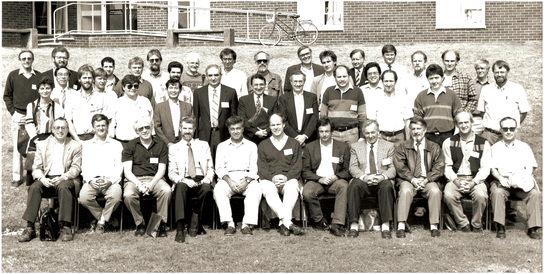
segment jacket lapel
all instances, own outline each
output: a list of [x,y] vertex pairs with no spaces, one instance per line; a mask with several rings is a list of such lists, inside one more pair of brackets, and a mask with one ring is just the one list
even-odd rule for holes
[[[172,116],[171,112],[170,105],[168,102],[164,108],[166,112],[166,119],[169,123],[172,129],[174,129],[173,124]],[[180,114],[181,112],[181,104],[179,104],[180,106]],[[170,100],[169,98],[168,100]]]
[[318,142],[316,148],[314,151],[315,155],[316,163],[315,169],[317,170],[319,168],[321,160],[321,145],[319,141]]
[[338,165],[340,162],[341,155],[340,157],[339,153],[338,142],[334,140],[332,140],[333,149],[332,150],[332,157],[337,157],[338,159],[338,163],[332,162],[332,166],[335,173],[337,172]]
[[45,151],[42,152],[42,160],[43,158],[45,162],[44,165],[44,174],[48,174],[52,166],[53,158],[54,157],[48,157],[48,155],[51,156],[53,155],[54,147],[54,138],[55,137],[51,136],[47,138],[46,148]]
[[208,90],[210,86],[208,85],[206,86],[205,87],[204,92],[202,97],[203,102],[201,102],[204,107],[204,108],[207,113],[209,118],[210,117],[211,119],[211,111],[209,101],[210,98],[209,97]]

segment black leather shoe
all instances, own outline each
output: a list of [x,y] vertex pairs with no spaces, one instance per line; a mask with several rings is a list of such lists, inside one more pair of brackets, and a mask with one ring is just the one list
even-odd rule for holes
[[138,225],[135,232],[135,236],[143,236],[145,233],[145,226],[143,224],[139,224],[141,225]]
[[185,242],[185,238],[186,234],[185,229],[178,229],[175,237],[175,241],[178,242],[183,243]]
[[34,238],[36,238],[36,233],[35,229],[33,229],[26,227],[28,228],[25,228],[22,234],[18,239],[19,242],[28,242],[32,240]]
[[158,237],[167,237],[166,226],[167,225],[163,222],[161,222],[161,225],[160,223],[159,228]]
[[290,236],[290,232],[288,228],[284,225],[282,224],[279,228],[279,233],[283,236]]
[[320,230],[329,230],[329,225],[325,219],[323,217],[320,221],[315,224],[314,228]]
[[497,223],[497,232],[496,236],[497,238],[501,238],[502,239],[506,237],[505,232],[505,226]]
[[235,227],[229,226],[228,226],[224,233],[224,235],[229,236],[233,236],[231,235],[235,234],[236,230]]
[[198,214],[193,213],[191,217],[191,218],[188,231],[189,231],[189,235],[192,237],[196,237],[198,231],[199,225]]
[[382,238],[385,239],[390,239],[392,238],[391,231],[389,230],[383,230],[381,233]]
[[358,237],[359,233],[359,231],[355,229],[352,229],[348,232],[347,237],[351,238],[355,238]]
[[440,231],[437,229],[432,229],[431,232],[431,237],[439,237],[440,235]]
[[72,231],[70,227],[63,227],[61,231],[60,237],[63,242],[70,241],[72,241],[73,240],[73,236]]
[[241,230],[242,234],[247,235],[253,235],[252,230],[250,226],[245,226],[247,227],[243,227]]
[[341,225],[335,224],[331,224],[329,232],[335,236],[339,237],[343,237],[345,234],[344,230],[339,226]]
[[527,232],[527,235],[532,239],[541,239],[541,235],[538,231],[538,228],[536,227],[532,227],[534,228],[529,228]]
[[398,229],[396,233],[396,237],[399,238],[404,238],[406,237],[406,233],[404,229]]
[[289,226],[289,230],[292,234],[297,235],[302,235],[304,234],[301,228],[298,226],[294,224],[291,224],[290,228]]
[[199,235],[203,235],[207,234],[207,231],[201,226],[200,225],[197,231],[198,236]]
[[466,233],[471,232],[470,227],[471,226],[467,225],[459,229],[461,231]]

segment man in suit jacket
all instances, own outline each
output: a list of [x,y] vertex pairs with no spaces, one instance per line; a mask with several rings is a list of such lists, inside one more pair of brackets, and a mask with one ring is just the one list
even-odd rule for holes
[[269,121],[269,116],[273,113],[277,106],[277,97],[271,96],[264,94],[266,83],[265,77],[259,74],[255,74],[251,77],[251,81],[253,93],[240,98],[237,114],[244,119],[244,136],[253,142],[258,145],[263,140],[270,136]]
[[326,117],[319,119],[317,127],[319,139],[308,144],[304,149],[302,159],[303,163],[302,176],[305,182],[302,193],[303,197],[307,204],[310,218],[318,229],[327,229],[328,225],[323,216],[318,196],[325,192],[335,195],[334,215],[331,223],[330,232],[334,235],[340,237],[344,235],[344,229],[346,212],[348,181],[350,177],[349,170],[350,155],[348,145],[342,142],[331,139],[331,121]]
[[170,79],[166,83],[167,92],[170,100],[157,104],[154,109],[154,119],[155,131],[158,137],[162,139],[167,145],[169,147],[181,139],[179,126],[182,117],[189,116],[193,116],[193,110],[190,104],[179,100],[178,98],[181,88],[181,84],[179,80]]
[[405,238],[405,224],[413,198],[419,190],[424,198],[428,199],[430,228],[432,237],[436,237],[440,236],[438,226],[442,194],[438,180],[443,176],[445,169],[445,158],[439,145],[425,138],[427,127],[425,120],[418,118],[412,118],[410,121],[410,129],[411,139],[400,143],[396,146],[393,161],[398,175],[399,193],[397,214],[398,218],[397,238]]
[[304,86],[304,90],[310,91],[313,78],[324,73],[325,71],[322,66],[312,63],[312,50],[307,46],[301,46],[297,52],[298,57],[302,63],[295,65],[291,66],[287,69],[286,74],[284,79],[286,79],[284,89],[284,93],[292,92],[292,86],[290,82],[286,80],[291,78],[289,77],[296,71],[302,71],[306,76],[307,81]]
[[354,49],[350,54],[350,58],[352,62],[353,68],[350,68],[349,73],[349,75],[355,86],[361,87],[362,86],[368,82],[365,75],[364,70],[365,52],[361,49]]
[[[46,71],[42,73],[41,77],[47,76],[54,80],[55,86],[59,86],[56,76],[55,71],[61,68],[66,68],[68,64],[68,61],[70,57],[69,53],[65,47],[60,46],[53,49],[52,54],[52,59],[54,64],[54,68],[50,70]],[[79,90],[79,81],[77,71],[69,70],[70,77],[69,78],[68,87],[75,90]]]
[[314,141],[317,137],[316,130],[316,126],[318,118],[318,111],[317,96],[314,94],[309,92],[303,91],[304,84],[306,80],[306,76],[299,70],[291,75],[290,79],[285,79],[290,81],[294,91],[286,93],[279,98],[278,107],[280,112],[286,115],[285,134],[295,139],[303,146],[307,143]]
[[82,155],[82,145],[68,137],[68,122],[62,117],[56,119],[53,124],[53,135],[38,143],[32,170],[32,175],[35,180],[28,190],[27,207],[22,218],[27,221],[27,226],[18,242],[27,242],[36,237],[34,226],[40,207],[42,196],[58,196],[59,204],[59,214],[58,218],[61,229],[61,233],[60,238],[64,241],[69,241],[73,240],[71,228],[71,223],[73,196],[75,194],[75,178],[81,173]]
[[352,180],[348,189],[348,218],[350,225],[349,237],[358,237],[358,225],[357,223],[361,209],[362,202],[369,196],[378,197],[379,208],[382,233],[382,238],[391,238],[391,234],[389,224],[393,220],[395,195],[394,191],[394,179],[396,175],[396,171],[392,161],[394,153],[394,144],[386,141],[379,138],[379,124],[374,120],[367,120],[361,127],[365,139],[352,144],[350,149],[351,153],[349,170],[354,179]]
[[212,157],[215,159],[216,149],[219,143],[228,139],[228,130],[225,124],[226,118],[237,114],[238,98],[235,90],[227,86],[221,84],[221,69],[217,64],[211,64],[206,69],[208,84],[194,91],[193,108],[195,116],[195,128],[197,132],[196,138],[209,143],[211,148]]
[[316,94],[318,100],[318,104],[320,104],[322,99],[324,92],[328,87],[336,85],[335,78],[333,74],[337,64],[337,57],[334,52],[329,50],[324,50],[326,51],[321,52],[319,56],[322,65],[323,65],[325,72],[318,76],[314,77],[310,90],[310,92]]

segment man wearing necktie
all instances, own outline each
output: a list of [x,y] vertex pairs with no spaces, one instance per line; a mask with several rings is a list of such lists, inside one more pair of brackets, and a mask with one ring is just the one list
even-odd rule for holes
[[393,161],[395,167],[397,172],[397,182],[400,186],[398,196],[398,221],[397,238],[404,238],[406,229],[405,225],[413,198],[420,190],[423,197],[428,200],[430,228],[432,237],[438,237],[440,234],[438,227],[442,193],[438,181],[440,177],[444,174],[445,166],[445,160],[440,146],[433,142],[425,138],[427,125],[424,119],[418,118],[412,118],[410,121],[410,133],[412,138],[401,143],[396,146]]
[[354,67],[349,70],[349,74],[353,81],[354,85],[360,87],[367,83],[368,82],[365,75],[364,74],[364,68],[365,54],[363,50],[361,49],[354,49],[350,54],[350,58],[353,66]]
[[[177,143],[170,146],[168,155],[169,161],[168,172],[168,176],[173,183],[172,189],[175,194],[174,208],[177,231],[175,239],[178,242],[185,242],[185,224],[189,223],[189,235],[194,238],[198,234],[205,234],[206,232],[202,227],[201,222],[204,204],[206,200],[212,192],[212,188],[211,184],[215,173],[209,146],[207,142],[193,138],[195,127],[195,122],[194,118],[186,116],[181,119],[180,128],[182,139]],[[191,212],[186,210],[187,202],[193,197],[198,197],[198,201],[193,206],[191,219],[189,220],[185,217],[186,212]]]

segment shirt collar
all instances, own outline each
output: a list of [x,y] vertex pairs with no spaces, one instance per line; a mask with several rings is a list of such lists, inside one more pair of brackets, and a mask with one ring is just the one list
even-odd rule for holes
[[[151,137],[151,142],[149,148],[150,148],[156,143],[153,137]],[[140,137],[137,138],[137,143],[139,143],[143,146],[142,142],[141,141]]]
[[345,91],[342,91],[337,84],[335,87],[335,90],[338,90],[342,92],[343,93],[345,93],[352,89],[353,89],[353,84],[352,86],[351,82],[349,82],[348,87]]
[[[96,143],[94,144],[101,142],[96,135],[91,139],[89,141],[92,143]],[[107,136],[106,135],[105,141],[104,139],[103,143],[111,143],[113,139]]]
[[[442,93],[446,93],[446,90],[444,86],[441,86],[437,93],[439,96]],[[430,87],[429,87],[427,91],[427,94],[432,94],[430,93],[434,94],[434,93]]]
[[245,145],[246,141],[245,138],[242,138],[241,142],[239,143],[234,143],[230,137],[228,140],[228,145],[231,146],[236,146]]
[[[20,68],[18,73],[19,75],[21,74],[25,74],[26,72],[26,70],[22,68]],[[36,75],[35,71],[33,70],[35,69],[31,69],[31,73],[30,71],[31,74]]]
[[323,147],[327,148],[331,148],[333,144],[333,140],[331,140],[331,141],[328,145],[324,145],[321,140],[319,140],[320,146]]
[[414,70],[413,76],[416,78],[423,78],[425,77],[426,79],[426,68],[424,68],[420,75],[421,76],[417,76],[415,73],[415,72]]
[[149,76],[153,78],[158,78],[162,77],[162,71],[159,71],[159,72],[156,76],[152,74],[150,70],[149,71]]
[[500,88],[496,82],[494,84],[496,88],[500,90],[505,88],[509,83],[508,79],[507,82],[501,87]]
[[[426,138],[423,138],[420,143],[421,144],[421,148],[425,149],[426,145]],[[416,147],[416,141],[412,139],[412,142],[411,143],[415,151]]]
[[469,136],[466,140],[463,140],[460,136],[460,140],[467,143],[474,142],[475,140],[475,136],[474,132],[471,132]]
[[279,140],[278,140],[273,136],[270,137],[272,142],[280,143],[286,140],[288,136],[286,136],[288,135],[284,133],[283,137]]
[[475,80],[473,80],[477,83],[480,83],[482,85],[490,84],[489,77],[488,78],[487,76],[486,81],[482,82],[477,79],[479,78],[475,78]]
[[379,80],[378,85],[374,88],[370,86],[370,83],[363,85],[362,87],[366,89],[378,90],[379,89],[384,90],[384,88],[383,84],[381,80]]

